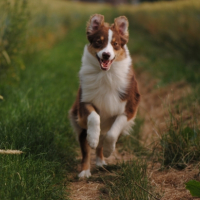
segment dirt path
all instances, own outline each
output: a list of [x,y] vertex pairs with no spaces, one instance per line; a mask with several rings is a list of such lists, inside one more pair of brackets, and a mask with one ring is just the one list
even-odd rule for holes
[[[92,178],[91,180],[83,179],[78,180],[76,176],[78,175],[73,173],[72,178],[73,181],[70,188],[71,190],[71,194],[70,199],[75,200],[99,200],[100,195],[104,195],[100,192],[100,188],[103,188],[104,186],[105,185],[101,182],[97,181],[98,178],[102,176],[109,175],[110,172],[104,168],[104,169],[96,167],[95,162],[95,152],[96,151],[92,150],[91,157],[91,170]],[[131,155],[126,154],[122,154],[124,155],[118,153],[117,148],[107,160],[105,157],[105,160],[108,165],[115,164],[122,161],[123,160],[125,161],[130,158]],[[79,163],[78,170],[79,172],[80,170],[80,165]],[[81,157],[78,157],[78,159],[81,159]]]
[[[139,83],[140,91],[142,98],[140,105],[139,111],[139,115],[144,119],[144,123],[141,132],[143,135],[143,141],[145,145],[149,145],[153,141],[159,139],[159,131],[166,129],[166,122],[169,118],[169,105],[172,110],[176,106],[177,102],[190,93],[191,91],[190,87],[184,82],[180,82],[169,85],[167,87],[159,88],[156,87],[157,80],[152,79],[150,75],[146,73],[138,71],[137,74],[137,79]],[[154,164],[153,167],[151,163],[149,165],[149,178],[156,191],[162,196],[161,200],[191,200],[193,199],[189,193],[185,188],[184,183],[190,180],[195,178],[200,180],[199,167],[195,167],[191,165],[184,170],[180,171],[174,169],[170,169],[165,171],[160,171],[160,164]],[[99,199],[101,194],[100,189],[105,185],[102,182],[86,180],[79,180],[74,177],[78,174],[74,174],[72,179],[73,181],[71,185],[71,195],[70,199],[75,200],[94,200]],[[106,159],[107,164],[115,164],[124,160],[130,159],[130,155],[127,154],[123,156],[116,150],[110,158]],[[105,170],[99,170],[95,165],[95,154],[96,153],[92,152],[92,158],[91,162],[92,176],[97,178],[104,175],[108,175],[109,172]],[[189,116],[188,110],[183,112],[184,116],[183,116],[186,121]]]
[[[81,179],[79,180],[76,178],[77,174],[73,174],[74,178],[70,188],[71,190],[71,195],[70,199],[75,200],[93,200],[99,199],[100,193],[100,188],[103,187],[103,184],[97,181],[96,182],[90,181],[89,181],[86,179]],[[97,170],[95,174],[94,172],[95,167],[96,169],[95,162],[95,153],[96,152],[92,151],[91,158],[91,170],[92,176],[94,177],[98,175],[98,171]],[[80,172],[80,163],[78,169]]]

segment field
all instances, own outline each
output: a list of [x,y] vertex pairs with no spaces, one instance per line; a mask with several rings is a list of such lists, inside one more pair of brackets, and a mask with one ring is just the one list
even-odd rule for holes
[[[38,6],[39,1],[17,1],[2,0],[0,4],[0,72],[0,151],[0,161],[0,199],[77,199],[114,199],[135,199],[139,200],[152,199],[190,200],[194,199],[184,185],[190,180],[200,181],[200,124],[199,120],[200,108],[200,61],[199,57],[200,47],[200,23],[199,19],[200,5],[199,0],[186,1],[164,2],[149,4],[143,4],[136,7],[128,6],[113,7],[105,4],[84,4],[65,1],[48,1],[42,0]],[[126,15],[130,23],[129,31],[130,35],[128,46],[131,53],[135,71],[142,97],[134,131],[127,137],[121,137],[117,145],[117,149],[108,161],[108,166],[104,168],[95,168],[94,163],[94,153],[92,153],[92,177],[87,180],[78,180],[77,176],[80,166],[80,151],[68,119],[68,111],[74,100],[79,83],[78,76],[83,48],[87,41],[85,35],[85,24],[92,13],[100,13],[105,15],[106,21],[112,23],[114,18],[120,15]],[[22,154],[6,154],[6,150],[21,150]]]

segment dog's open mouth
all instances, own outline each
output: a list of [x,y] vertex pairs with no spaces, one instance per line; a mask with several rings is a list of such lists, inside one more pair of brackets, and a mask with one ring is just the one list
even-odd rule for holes
[[111,60],[100,59],[98,56],[99,55],[96,55],[98,60],[100,64],[101,69],[106,71],[109,70],[111,65],[115,58],[114,58]]

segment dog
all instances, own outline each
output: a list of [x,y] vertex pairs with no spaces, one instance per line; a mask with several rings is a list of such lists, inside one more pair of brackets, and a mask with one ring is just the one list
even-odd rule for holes
[[110,25],[104,21],[104,16],[99,14],[94,14],[88,21],[86,29],[87,38],[89,42],[84,48],[82,59],[82,65],[79,73],[80,85],[76,99],[69,113],[71,124],[78,137],[80,144],[82,154],[81,171],[78,178],[90,177],[90,149],[96,149],[96,165],[101,166],[106,165],[104,157],[108,158],[115,149],[116,142],[121,134],[128,134],[133,125],[140,99],[140,96],[137,83],[134,74],[132,66],[132,61],[126,44],[127,44],[129,38],[128,27],[129,23],[127,18],[125,16],[121,16],[115,19],[113,24]]

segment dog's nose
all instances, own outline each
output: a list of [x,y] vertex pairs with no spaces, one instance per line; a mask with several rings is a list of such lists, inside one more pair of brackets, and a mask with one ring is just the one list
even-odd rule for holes
[[103,59],[108,60],[110,58],[111,54],[108,52],[103,52],[102,55]]

